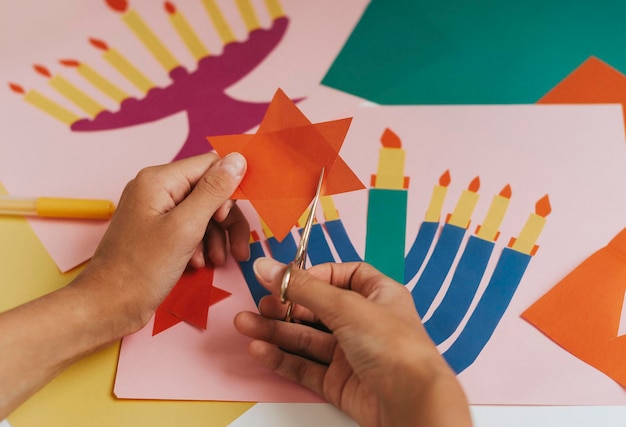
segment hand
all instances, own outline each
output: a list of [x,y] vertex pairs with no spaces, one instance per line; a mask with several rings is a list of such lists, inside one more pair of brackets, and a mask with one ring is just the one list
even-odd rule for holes
[[296,304],[293,314],[301,323],[282,322],[286,309],[277,297],[285,266],[266,257],[255,261],[255,272],[259,280],[274,294],[261,300],[260,309],[262,316],[252,313],[239,313],[234,321],[238,331],[254,339],[248,347],[251,355],[273,371],[312,390],[365,426],[470,426],[471,422],[466,398],[454,374],[429,338],[414,307],[414,303],[407,289],[365,263],[323,264],[304,271],[294,268],[286,296]]
[[3,352],[0,367],[0,419],[4,418],[17,406],[74,361],[137,330],[146,324],[158,306],[178,280],[188,264],[202,266],[206,261],[220,265],[226,260],[226,233],[233,256],[242,261],[249,257],[249,227],[241,212],[229,199],[245,173],[245,159],[238,154],[232,154],[220,160],[216,154],[206,154],[165,165],[144,169],[125,188],[117,210],[93,258],[85,268],[69,285],[35,300],[0,314],[0,348]]
[[168,164],[144,169],[126,186],[113,219],[93,258],[73,286],[85,286],[93,290],[95,286],[105,285],[97,294],[102,304],[124,302],[136,316],[131,319],[132,329],[138,329],[146,323],[177,281],[189,263],[196,268],[203,267],[206,262],[216,265],[225,264],[227,235],[232,255],[238,260],[246,260],[249,256],[249,226],[238,207],[229,198],[240,182],[245,172],[245,160],[240,154],[232,154],[221,160],[216,154],[210,153]]

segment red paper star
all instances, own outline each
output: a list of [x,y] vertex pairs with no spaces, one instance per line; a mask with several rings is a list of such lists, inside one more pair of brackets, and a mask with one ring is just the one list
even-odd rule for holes
[[201,329],[206,329],[207,325],[209,307],[228,297],[231,293],[213,286],[214,269],[209,267],[185,272],[170,293],[159,307],[156,312],[152,335],[155,335],[183,321]]
[[220,155],[224,156],[232,152],[239,152],[247,159],[248,169],[245,177],[232,198],[249,200],[259,215],[279,241],[286,236],[313,199],[321,170],[325,168],[323,195],[331,195],[365,188],[361,182],[347,165],[339,156],[339,152],[350,124],[351,118],[312,124],[289,98],[279,89],[274,96],[256,134],[231,135],[207,137],[211,144]]

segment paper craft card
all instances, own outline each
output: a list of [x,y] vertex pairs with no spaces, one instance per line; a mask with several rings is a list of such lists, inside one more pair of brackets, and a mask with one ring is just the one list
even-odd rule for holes
[[[591,253],[606,244],[624,225],[626,201],[616,196],[626,184],[626,157],[621,107],[617,105],[537,105],[513,106],[453,106],[359,107],[342,148],[342,157],[369,189],[325,199],[317,215],[319,232],[309,252],[311,261],[365,259],[410,288],[431,336],[438,335],[439,349],[457,372],[472,404],[601,405],[626,403],[626,392],[613,380],[566,352],[520,318],[520,314]],[[205,333],[181,323],[153,337],[151,325],[123,341],[115,389],[118,398],[146,398],[228,400],[271,402],[316,401],[316,397],[263,370],[246,355],[247,342],[234,331],[231,318],[241,309],[253,310],[260,295],[246,266],[229,265],[227,269],[216,269],[214,284],[233,294],[210,309]],[[288,260],[298,236],[278,242],[253,218],[253,257],[269,254]],[[424,277],[437,278],[434,290],[425,283]],[[459,288],[458,283],[471,283],[472,288]],[[388,251],[376,250],[383,243]]]
[[[143,167],[211,150],[204,137],[210,135],[247,132],[258,125],[273,94],[279,86],[292,98],[311,101],[309,113],[330,114],[356,104],[359,99],[328,88],[319,89],[319,82],[368,3],[362,0],[339,4],[328,0],[312,3],[289,0],[254,1],[208,0],[157,3],[144,0],[104,0],[86,3],[75,0],[65,0],[52,4],[30,1],[12,2],[0,17],[0,55],[3,64],[0,74],[5,90],[0,100],[0,125],[4,133],[0,163],[0,177],[9,194],[23,196],[59,196],[118,200],[124,185]],[[33,220],[29,222],[60,269],[66,271],[90,258],[108,224],[73,221]]]
[[534,103],[588,57],[594,55],[626,72],[626,59],[622,47],[626,38],[623,19],[626,14],[626,4],[619,2],[602,3],[582,2],[575,5],[557,0],[531,0],[514,4],[506,2],[459,2],[455,1],[419,2],[411,0],[373,0],[344,48],[322,82],[328,85],[383,104],[491,104]]

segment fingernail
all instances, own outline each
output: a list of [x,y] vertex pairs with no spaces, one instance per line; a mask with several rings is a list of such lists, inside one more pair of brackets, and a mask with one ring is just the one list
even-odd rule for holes
[[264,281],[269,283],[274,282],[281,273],[285,266],[285,265],[276,261],[271,258],[263,257],[256,260],[253,265],[253,269],[256,275]]
[[234,177],[238,179],[242,176],[245,170],[246,164],[246,159],[240,154],[235,152],[229,154],[223,158],[220,162],[220,167],[224,169],[227,173]]

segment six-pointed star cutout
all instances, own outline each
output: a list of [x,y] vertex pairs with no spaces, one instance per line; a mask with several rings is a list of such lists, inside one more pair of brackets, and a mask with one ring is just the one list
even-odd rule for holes
[[156,335],[161,332],[183,321],[200,329],[206,329],[207,325],[209,308],[232,294],[213,285],[214,270],[210,266],[201,269],[185,271],[170,293],[158,308],[156,312],[152,335]]
[[280,88],[274,96],[256,134],[213,136],[207,138],[221,157],[233,152],[239,152],[246,158],[248,167],[245,177],[232,198],[239,199],[248,199],[254,207],[261,218],[279,241],[286,236],[313,199],[322,168],[325,168],[322,195],[331,195],[365,188],[362,183],[338,154],[342,145],[352,118],[312,124]]

